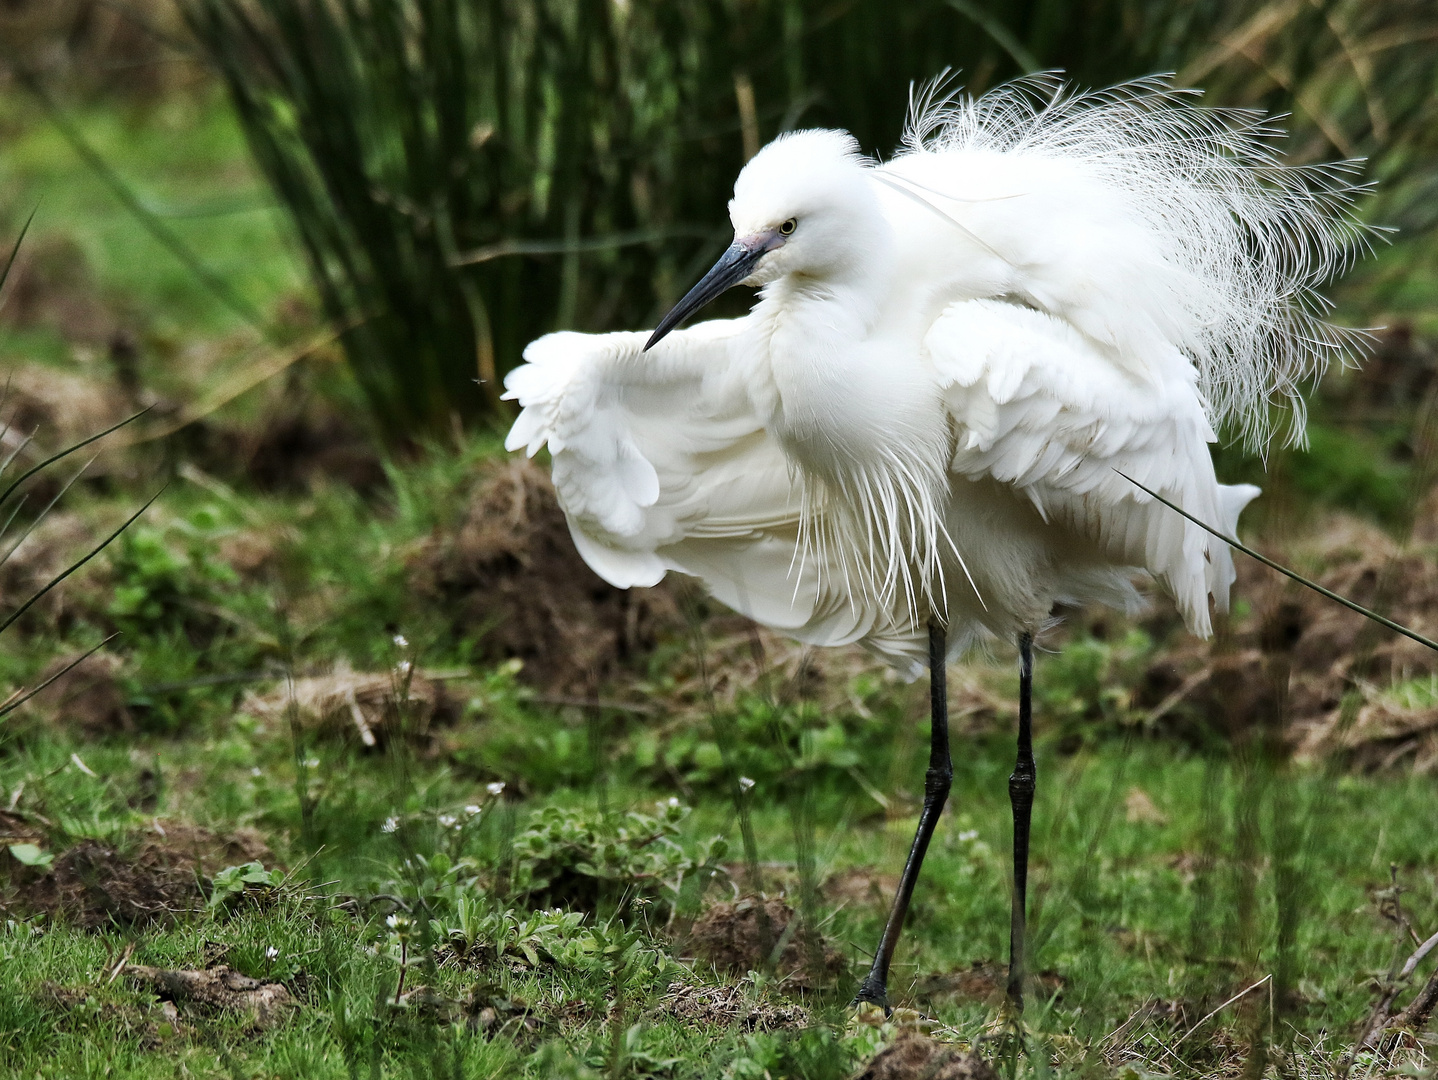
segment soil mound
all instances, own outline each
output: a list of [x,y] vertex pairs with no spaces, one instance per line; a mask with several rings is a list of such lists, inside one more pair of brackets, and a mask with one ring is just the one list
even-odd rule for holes
[[744,1031],[766,1031],[807,1027],[811,1022],[811,1015],[807,1009],[790,1002],[773,1003],[763,1000],[750,1000],[740,986],[704,986],[673,982],[656,1009],[659,1013],[679,1020],[728,1028],[735,1026]]
[[521,678],[555,692],[590,692],[651,649],[663,628],[677,624],[677,607],[666,588],[618,590],[595,575],[579,557],[547,474],[525,459],[493,463],[478,475],[470,496],[466,515],[457,528],[436,533],[411,557],[411,586],[452,610],[458,632],[478,635],[487,660],[521,659]]
[[135,726],[119,676],[123,663],[120,657],[106,652],[99,652],[86,657],[65,671],[74,661],[73,656],[64,656],[56,660],[35,679],[36,684],[42,685],[53,677],[54,682],[34,696],[34,705],[50,716],[56,725],[88,739],[133,733]]
[[201,1012],[227,1010],[247,1013],[255,1027],[263,1028],[271,1026],[295,1005],[295,1000],[285,985],[253,979],[224,965],[204,970],[171,970],[139,965],[129,965],[123,970],[128,977],[152,989],[162,1000],[184,1005]]
[[[1235,595],[1248,603],[1252,613],[1235,624],[1228,649],[1189,638],[1162,653],[1147,670],[1135,703],[1151,709],[1150,720],[1182,730],[1185,715],[1236,742],[1252,736],[1283,716],[1284,737],[1300,758],[1313,759],[1336,753],[1358,768],[1387,767],[1409,762],[1419,772],[1438,770],[1438,685],[1428,692],[1419,684],[1438,673],[1438,654],[1282,577],[1246,558],[1239,558]],[[1302,549],[1279,556],[1329,589],[1432,638],[1438,636],[1438,563],[1422,540],[1426,526],[1420,514],[1415,544],[1404,548],[1376,527],[1350,518],[1338,518]],[[1389,691],[1406,684],[1410,693]]]
[[999,1080],[995,1071],[977,1054],[941,1044],[920,1034],[906,1031],[869,1062],[855,1080]]
[[393,735],[423,736],[433,722],[451,719],[456,713],[456,704],[445,691],[444,681],[423,670],[415,670],[403,682],[395,672],[357,672],[341,661],[329,675],[307,677],[280,684],[265,694],[250,693],[245,700],[244,710],[272,722],[284,722],[293,706],[301,723],[321,733],[331,735],[344,733],[358,738],[368,748]]
[[847,971],[847,961],[839,951],[801,922],[791,907],[780,898],[746,897],[734,902],[718,902],[706,910],[690,929],[687,943],[690,954],[725,974],[740,974],[772,966],[790,987],[811,989],[830,984]]
[[[92,550],[108,533],[105,524],[68,511],[54,509],[21,538],[9,557],[0,567],[0,603],[11,609],[28,600],[66,569]],[[105,610],[102,591],[92,586],[88,567],[44,596],[10,632],[33,632],[38,625],[64,632],[74,618]]]
[[205,905],[204,883],[216,870],[254,860],[273,864],[274,857],[255,830],[242,829],[225,836],[196,825],[159,825],[129,850],[96,840],[84,840],[61,853],[46,870],[14,866],[12,896],[0,904],[31,912],[45,912],[90,930],[110,925],[135,926],[200,910]]
[[[1007,965],[994,961],[973,961],[969,966],[919,977],[913,990],[920,1000],[946,996],[965,1001],[978,1001],[997,1006],[1002,1002],[1006,994],[1008,975]],[[1066,978],[1053,970],[1026,973],[1025,985],[1027,994],[1041,998],[1048,998],[1061,991],[1066,984]]]

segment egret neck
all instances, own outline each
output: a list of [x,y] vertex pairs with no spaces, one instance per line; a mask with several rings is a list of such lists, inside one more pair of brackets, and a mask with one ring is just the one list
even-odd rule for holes
[[865,235],[862,251],[830,252],[819,267],[792,270],[767,284],[754,312],[757,352],[766,360],[775,393],[771,425],[803,482],[802,559],[814,556],[816,565],[838,565],[851,586],[861,586],[877,597],[898,598],[912,619],[943,618],[943,550],[953,548],[944,531],[950,434],[934,372],[895,330],[905,320],[905,298],[892,296],[892,241],[887,227],[873,205],[854,207],[855,217],[873,216],[855,231]]

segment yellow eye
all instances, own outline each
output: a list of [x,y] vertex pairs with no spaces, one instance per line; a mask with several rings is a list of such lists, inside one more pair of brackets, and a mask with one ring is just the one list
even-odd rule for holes
[[780,225],[778,230],[781,236],[788,236],[794,233],[797,227],[797,220],[792,218],[785,221]]

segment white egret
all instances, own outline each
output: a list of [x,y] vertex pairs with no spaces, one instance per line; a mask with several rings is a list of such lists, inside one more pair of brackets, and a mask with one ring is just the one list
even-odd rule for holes
[[[651,333],[551,334],[532,343],[505,386],[522,407],[506,445],[533,453],[548,442],[555,486],[580,554],[614,586],[654,585],[672,569],[699,577],[718,599],[760,622],[816,646],[859,642],[913,676],[929,666],[933,738],[921,819],[879,947],[857,999],[886,1005],[888,968],[925,852],[951,785],[944,663],[986,637],[1017,641],[1021,665],[1017,763],[1009,784],[1015,825],[1009,996],[1021,1006],[1029,824],[1035,780],[1031,743],[1032,642],[1060,603],[1139,606],[1133,575],[1145,571],[1173,599],[1192,633],[1206,636],[1234,578],[1229,548],[1134,486],[1128,476],[1229,535],[1258,488],[1218,484],[1208,447],[1223,426],[1261,447],[1270,438],[1274,401],[1291,406],[1291,437],[1302,437],[1301,384],[1354,344],[1351,335],[1324,322],[1317,290],[1361,244],[1348,166],[1288,167],[1278,162],[1262,115],[1204,108],[1157,77],[1084,94],[1047,75],[1002,87],[977,99],[929,92],[915,104],[901,152],[884,164],[865,159],[848,133],[819,129],[780,136],[740,172],[729,208],[735,242]],[[763,287],[748,316],[674,329],[719,293],[738,283]]]

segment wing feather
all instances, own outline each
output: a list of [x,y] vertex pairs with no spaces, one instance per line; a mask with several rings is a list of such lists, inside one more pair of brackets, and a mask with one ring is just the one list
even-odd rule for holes
[[672,569],[699,577],[712,594],[738,611],[804,641],[832,646],[861,640],[882,653],[890,637],[901,637],[880,613],[840,592],[837,568],[796,562],[802,495],[786,456],[750,397],[746,375],[749,367],[737,341],[743,320],[708,322],[671,334],[646,354],[644,333],[552,334],[533,342],[524,353],[527,363],[508,374],[505,394],[523,407],[505,446],[533,454],[547,444],[552,454],[552,478],[579,553],[596,573],[618,587],[655,585]]
[[[951,471],[969,480],[994,480],[1021,492],[1047,522],[1097,546],[1113,563],[1147,569],[1173,596],[1191,629],[1202,635],[1210,632],[1209,595],[1224,609],[1233,574],[1229,549],[1133,486],[1120,473],[1127,473],[1202,519],[1232,531],[1239,512],[1258,491],[1250,486],[1224,487],[1216,481],[1208,444],[1215,438],[1193,380],[1144,378],[1110,360],[1085,336],[1060,319],[1029,308],[994,300],[971,300],[950,305],[927,333],[923,346],[937,373],[957,436]],[[1176,363],[1169,370],[1193,369]]]

